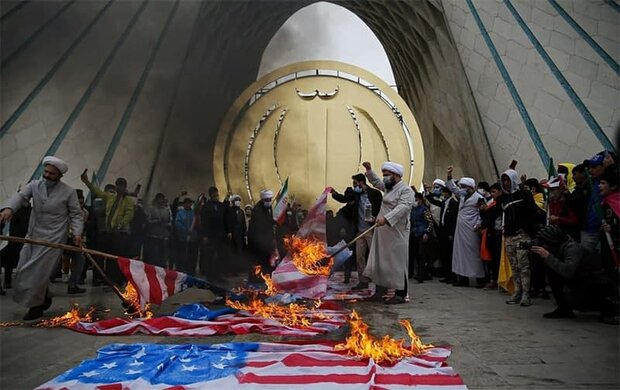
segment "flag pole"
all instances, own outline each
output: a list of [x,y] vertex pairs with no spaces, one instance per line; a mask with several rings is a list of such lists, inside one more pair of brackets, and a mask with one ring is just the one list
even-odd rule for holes
[[330,258],[332,258],[336,256],[352,245],[361,238],[379,226],[376,223],[374,224],[364,231],[340,248],[335,252],[334,253],[322,258],[323,259],[318,260],[318,263],[323,265],[328,263],[326,262],[328,262]]
[[47,241],[25,238],[10,236],[0,235],[0,241],[18,242],[19,243],[36,245],[49,247],[57,249],[62,249],[68,251],[74,252],[87,253],[93,255],[102,257],[108,259],[113,259],[115,260],[119,257],[117,256],[95,250],[74,246],[63,244],[54,243]]
[[110,286],[117,296],[121,299],[123,306],[127,309],[131,307],[132,303],[128,301],[122,294],[120,290],[95,261],[91,255],[99,256],[108,259],[113,259],[115,260],[119,257],[110,254],[90,249],[63,244],[54,243],[47,241],[9,236],[0,236],[0,241],[5,241],[50,247],[51,248],[80,253],[83,253],[93,266],[100,274],[106,283]]

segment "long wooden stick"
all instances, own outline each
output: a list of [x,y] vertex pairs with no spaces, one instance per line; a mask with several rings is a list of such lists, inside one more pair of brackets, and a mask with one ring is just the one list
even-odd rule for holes
[[103,258],[116,260],[120,256],[117,256],[110,254],[90,249],[73,246],[64,244],[52,243],[47,241],[30,239],[26,238],[17,237],[9,236],[0,236],[0,241],[18,242],[20,243],[38,245],[43,246],[75,252],[86,253],[96,256],[103,257]]
[[16,242],[28,244],[44,246],[74,252],[83,253],[93,266],[100,274],[104,280],[121,300],[126,308],[131,306],[131,303],[123,296],[118,287],[107,275],[96,262],[91,255],[99,256],[108,259],[113,259],[115,260],[119,257],[110,254],[90,249],[63,244],[54,243],[41,240],[36,240],[18,237],[8,236],[0,236],[0,240],[12,242]]

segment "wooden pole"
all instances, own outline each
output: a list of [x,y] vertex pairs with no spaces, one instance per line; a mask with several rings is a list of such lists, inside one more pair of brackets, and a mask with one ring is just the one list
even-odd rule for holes
[[119,257],[110,254],[90,249],[63,244],[54,243],[46,241],[9,236],[0,236],[0,240],[28,244],[43,246],[75,252],[83,253],[93,266],[100,274],[106,283],[112,288],[115,293],[121,300],[125,308],[129,308],[132,306],[131,302],[127,301],[118,287],[114,283],[105,273],[92,257],[92,255],[99,256],[108,259],[113,259],[115,260]]
[[37,240],[25,238],[9,236],[0,236],[0,241],[17,242],[27,244],[38,245],[43,246],[75,252],[86,253],[96,256],[103,257],[103,258],[116,260],[118,256],[90,249],[84,248],[63,244],[59,244],[41,240]]

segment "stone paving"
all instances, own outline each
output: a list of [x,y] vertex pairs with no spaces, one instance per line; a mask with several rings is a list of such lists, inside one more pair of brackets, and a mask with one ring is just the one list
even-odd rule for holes
[[[508,306],[504,302],[506,295],[500,292],[464,287],[454,287],[432,281],[410,286],[411,303],[396,306],[368,303],[358,303],[350,305],[361,313],[375,336],[390,334],[396,337],[405,337],[404,333],[397,320],[403,318],[411,320],[423,342],[438,345],[452,345],[453,354],[448,362],[460,373],[469,389],[616,389],[620,387],[619,327],[600,323],[594,313],[579,313],[573,320],[546,320],[541,317],[542,313],[553,310],[553,301],[537,299],[531,307]],[[66,329],[45,329],[26,327],[0,328],[0,389],[30,389],[77,365],[81,360],[94,357],[98,348],[113,342],[192,343],[213,343],[231,341],[249,341],[283,339],[254,334],[239,336],[219,336],[202,338],[137,336],[108,337],[83,335]],[[122,312],[118,300],[111,292],[104,292],[102,287],[92,288],[87,285],[88,293],[78,298],[66,296],[66,285],[59,283],[51,286],[55,296],[53,307],[46,313],[50,316],[63,314],[72,302],[111,309],[106,315],[112,316]],[[19,321],[26,311],[11,300],[11,289],[8,294],[0,298],[0,321]],[[174,297],[160,308],[161,313],[172,312],[177,304],[193,302],[206,298],[205,291],[189,290]],[[348,330],[344,328],[321,338],[342,340]]]

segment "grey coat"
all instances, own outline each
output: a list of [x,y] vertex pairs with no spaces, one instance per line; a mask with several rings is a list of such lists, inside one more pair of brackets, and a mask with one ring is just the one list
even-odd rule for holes
[[[81,235],[83,228],[83,217],[75,189],[64,183],[58,181],[49,194],[44,180],[36,180],[29,183],[19,192],[10,198],[0,209],[10,208],[14,213],[26,202],[32,200],[33,206],[26,238],[48,241],[54,243],[64,244],[67,239],[70,226],[74,235]],[[14,284],[14,300],[28,307],[40,306],[44,301],[50,277],[57,267],[57,263],[63,250],[25,244],[20,253],[20,257],[16,270],[16,276]]]
[[[384,194],[378,217],[383,217],[387,220],[387,224],[375,229],[369,253],[368,262],[363,274],[368,277],[377,285],[388,288],[404,289],[408,268],[410,220],[410,214],[415,198],[414,191],[402,181]],[[367,171],[366,175],[373,186],[380,190],[385,191],[385,187],[381,179],[372,171]]]

